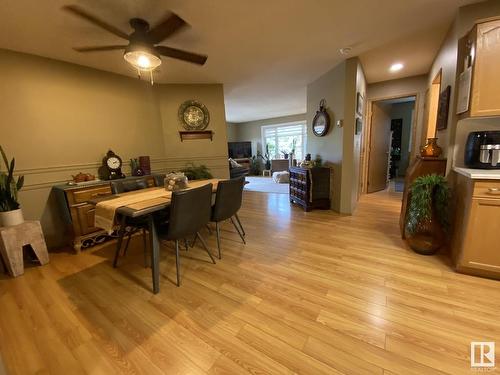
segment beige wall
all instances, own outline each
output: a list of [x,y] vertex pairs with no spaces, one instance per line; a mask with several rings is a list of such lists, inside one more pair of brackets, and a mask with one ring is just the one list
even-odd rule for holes
[[[332,69],[321,76],[307,86],[307,153],[310,153],[314,159],[316,154],[320,155],[327,166],[331,167],[332,171],[330,184],[331,190],[331,208],[336,211],[340,211],[343,142],[343,128],[336,127],[335,122],[344,119],[345,83],[346,78],[345,76],[346,62],[343,61]],[[319,107],[319,104],[322,99],[326,100],[327,110],[330,116],[331,121],[329,133],[322,137],[318,137],[313,134],[312,129],[312,121]]]
[[252,154],[256,155],[257,151],[264,152],[262,144],[261,130],[262,126],[273,125],[306,120],[306,114],[296,114],[298,115],[293,115],[247,122],[228,124],[228,128],[231,128],[232,136],[232,141],[252,141]]
[[235,142],[239,141],[238,137],[237,128],[238,125],[235,123],[228,122],[226,123],[227,127],[227,136],[228,142]]
[[[173,85],[158,85],[156,89],[161,116],[162,128],[162,134],[166,160],[163,166],[166,170],[174,170],[182,168],[187,162],[202,163],[208,166],[215,177],[225,178],[229,177],[226,126],[223,88],[222,84],[200,85],[188,85],[177,84]],[[212,141],[203,140],[181,141],[178,132],[182,127],[178,119],[178,110],[180,105],[189,98],[202,102],[208,109],[210,113],[210,121],[208,129],[214,132]]]
[[[326,165],[332,167],[331,186],[331,206],[333,210],[347,214],[352,214],[355,209],[358,198],[358,193],[360,170],[361,135],[355,135],[356,107],[357,91],[366,97],[366,83],[364,75],[359,59],[355,57],[342,62],[307,86],[307,113],[308,135],[307,152],[312,154],[313,158],[319,153]],[[312,132],[312,121],[319,107],[320,99],[325,99],[327,104],[327,110],[330,115],[331,125],[329,132],[323,137],[317,137]],[[343,121],[343,127],[335,126],[338,119]]]
[[[183,166],[188,161],[203,162],[210,167],[216,176],[224,177],[228,176],[226,134],[222,85],[152,85],[142,81],[75,65],[35,56],[0,50],[0,67],[2,78],[0,85],[0,97],[2,121],[1,143],[9,155],[16,157],[17,173],[25,175],[25,187],[19,196],[26,219],[41,220],[48,243],[53,248],[61,243],[62,225],[60,216],[50,191],[53,185],[65,182],[80,171],[96,174],[102,158],[108,149],[112,149],[124,159],[125,173],[129,173],[128,160],[139,155],[149,155],[152,160],[152,170],[164,171]],[[200,99],[212,113],[209,128],[215,131],[214,142],[202,140],[179,143],[177,109],[181,100]]]
[[466,34],[473,26],[475,21],[479,19],[500,15],[500,1],[496,0],[492,0],[466,6],[460,8],[458,14],[447,35],[433,63],[429,76],[428,86],[436,74],[442,69],[442,91],[447,85],[451,85],[451,93],[450,110],[448,118],[448,125],[447,129],[437,132],[437,136],[440,140],[439,143],[444,149],[444,154],[448,159],[447,169],[450,170],[453,165],[463,166],[463,150],[465,141],[469,132],[480,130],[498,130],[500,127],[500,119],[488,119],[457,121],[456,110],[456,93],[455,86],[457,71],[457,52],[458,40]]
[[[357,101],[357,93],[361,94],[364,99],[366,96],[366,81],[362,67],[358,58],[351,58],[346,61],[346,71],[344,111],[343,140],[342,182],[340,213],[352,214],[356,207],[359,195],[360,164],[361,144],[362,134],[355,134],[355,127],[357,115],[356,111]],[[361,114],[363,123],[365,123],[366,103]]]

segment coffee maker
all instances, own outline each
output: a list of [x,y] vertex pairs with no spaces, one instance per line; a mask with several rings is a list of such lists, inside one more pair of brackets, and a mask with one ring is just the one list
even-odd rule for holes
[[500,169],[500,131],[480,131],[469,133],[466,144],[465,149],[464,162],[467,167],[481,169]]

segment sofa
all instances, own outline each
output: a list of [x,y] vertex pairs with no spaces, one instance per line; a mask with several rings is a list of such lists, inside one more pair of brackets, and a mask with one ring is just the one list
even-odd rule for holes
[[233,161],[237,163],[239,166],[237,166],[229,160],[230,177],[231,179],[240,177],[241,176],[245,176],[249,174],[250,170],[250,159],[248,158],[244,158],[240,159],[233,159]]

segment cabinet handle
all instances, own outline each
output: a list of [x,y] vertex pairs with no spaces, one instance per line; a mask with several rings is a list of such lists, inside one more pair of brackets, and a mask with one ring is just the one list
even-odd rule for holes
[[500,189],[498,188],[488,188],[488,189],[487,193],[489,194],[496,195],[500,195]]
[[110,195],[110,193],[96,192],[98,193],[95,193],[91,194],[91,197],[96,197]]

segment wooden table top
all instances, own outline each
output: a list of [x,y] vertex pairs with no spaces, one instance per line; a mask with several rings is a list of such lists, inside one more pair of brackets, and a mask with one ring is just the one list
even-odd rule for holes
[[[146,215],[163,209],[169,206],[171,201],[170,197],[161,197],[146,200],[117,208],[116,213],[130,217],[137,217]],[[206,180],[200,180],[190,181],[188,184],[188,189],[200,187],[210,183],[213,185],[213,192],[216,192],[218,183],[224,179],[208,179]],[[93,199],[88,202],[91,204],[96,205],[101,202],[112,199],[116,199],[122,195],[116,194],[110,196]],[[159,189],[164,190],[164,187],[158,187],[154,188],[149,188],[149,190]],[[137,193],[143,192],[145,190],[138,190]],[[130,192],[126,194],[132,194],[135,192]]]

